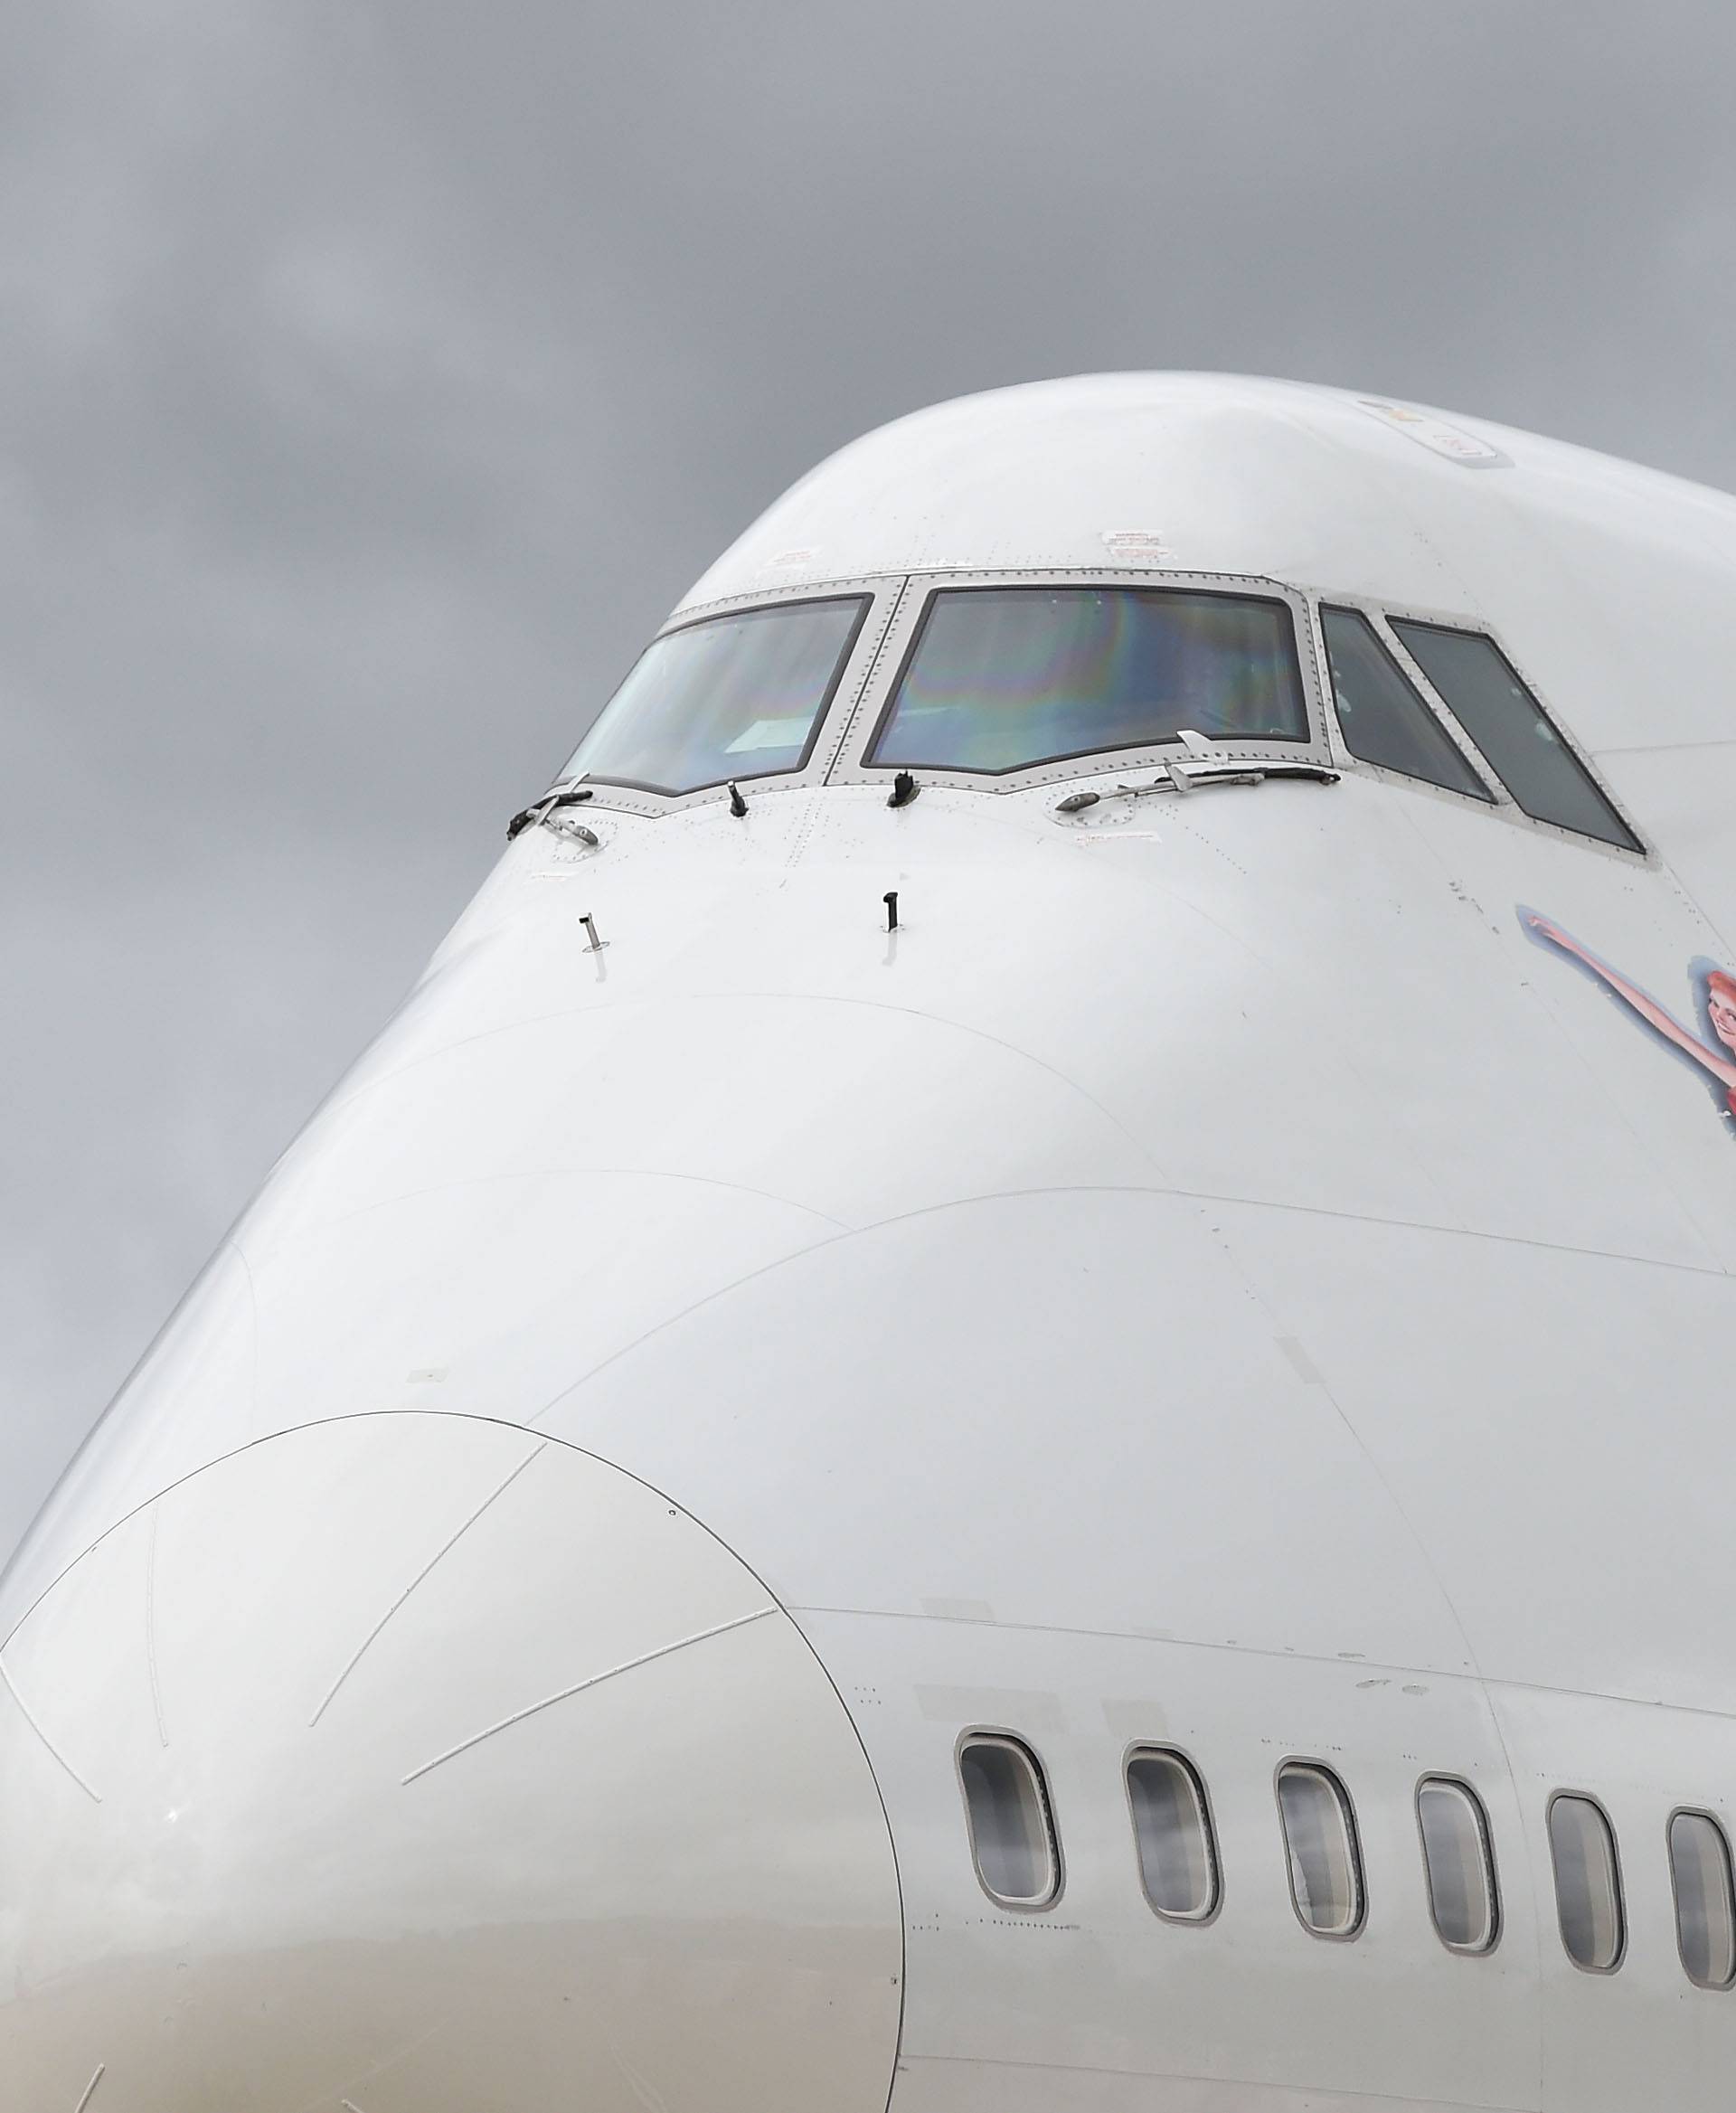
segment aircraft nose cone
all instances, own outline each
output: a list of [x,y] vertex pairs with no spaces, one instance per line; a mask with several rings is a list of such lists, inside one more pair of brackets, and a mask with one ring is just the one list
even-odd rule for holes
[[892,1847],[875,1788],[844,1708],[795,1626],[736,1556],[664,1497],[595,1457],[502,1424],[408,1412],[316,1424],[252,1446],[173,1487],[106,1536],[40,1600],[0,1655],[0,2104],[51,2113],[494,2113],[509,2105],[642,2113],[884,2110],[896,2048],[902,1946]]

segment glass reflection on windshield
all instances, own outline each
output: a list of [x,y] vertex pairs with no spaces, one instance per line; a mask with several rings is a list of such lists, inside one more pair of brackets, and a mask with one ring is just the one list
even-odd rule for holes
[[1302,742],[1309,732],[1290,609],[1277,599],[1175,590],[1014,588],[945,590],[931,596],[914,646],[867,759],[871,763],[1003,773],[1066,758],[1166,742],[1185,728],[1211,737]]
[[580,742],[561,775],[564,779],[581,776],[673,794],[802,768],[867,608],[867,597],[855,596],[774,605],[712,618],[665,634],[648,647]]

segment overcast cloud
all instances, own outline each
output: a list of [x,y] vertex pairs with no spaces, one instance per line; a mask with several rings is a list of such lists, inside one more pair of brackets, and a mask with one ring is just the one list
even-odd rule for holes
[[388,1012],[496,854],[505,816],[542,783],[650,629],[708,560],[794,476],[860,430],[926,401],[1011,381],[1089,369],[1197,365],[1352,383],[1542,429],[1722,485],[1736,485],[1731,335],[1736,306],[1736,10],[1542,1],[1039,5],[1025,0],[629,5],[528,0],[62,0],[7,10],[0,116],[1,932],[7,1113],[0,1151],[0,1560],[71,1449],[290,1134]]

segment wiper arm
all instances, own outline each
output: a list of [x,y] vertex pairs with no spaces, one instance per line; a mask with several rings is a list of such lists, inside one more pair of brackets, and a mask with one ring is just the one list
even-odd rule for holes
[[1182,730],[1177,737],[1186,753],[1161,763],[1158,776],[1146,784],[1118,783],[1111,794],[1082,789],[1058,801],[1055,811],[1065,816],[1080,812],[1108,797],[1123,797],[1132,798],[1171,793],[1185,795],[1203,786],[1257,785],[1268,778],[1287,778],[1326,784],[1339,783],[1342,773],[1329,767],[1307,760],[1239,758],[1222,749],[1214,749],[1194,730]]
[[[575,779],[557,784],[536,801],[517,813],[507,825],[506,838],[510,843],[528,826],[546,825],[551,816],[558,810],[590,800],[594,797],[594,788]],[[575,836],[594,845],[599,841],[594,833],[580,825],[552,824],[561,834]]]

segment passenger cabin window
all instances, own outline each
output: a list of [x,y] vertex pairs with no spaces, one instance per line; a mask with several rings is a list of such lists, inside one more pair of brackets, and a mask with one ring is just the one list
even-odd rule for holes
[[958,1764],[965,1794],[973,1857],[980,1882],[992,1898],[1005,1905],[1031,1909],[1047,1905],[1057,1896],[1060,1882],[1059,1856],[1046,1788],[1035,1756],[1021,1743],[1005,1736],[976,1736],[961,1745]]
[[1198,1921],[1209,1919],[1218,1905],[1220,1889],[1215,1844],[1203,1783],[1185,1758],[1166,1749],[1141,1749],[1127,1757],[1126,1779],[1142,1882],[1149,1903],[1159,1915],[1175,1920]]
[[1519,807],[1530,816],[1630,851],[1643,849],[1493,640],[1481,633],[1391,617],[1392,627],[1489,763]]
[[1288,1860],[1290,1884],[1296,1911],[1304,1927],[1316,1936],[1343,1938],[1354,1937],[1361,1928],[1364,1910],[1363,1882],[1353,1812],[1347,1794],[1336,1777],[1317,1764],[1288,1763],[1279,1770],[1276,1784]]
[[1349,751],[1360,759],[1419,780],[1489,802],[1494,798],[1378,637],[1372,624],[1357,610],[1322,606],[1321,623],[1340,728]]
[[1552,1798],[1547,1813],[1560,1927],[1563,1946],[1573,1963],[1589,1972],[1611,1972],[1619,1965],[1625,1943],[1624,1918],[1615,1840],[1607,1818],[1597,1803],[1581,1796],[1561,1794]]
[[1290,608],[1272,599],[1185,590],[1089,588],[939,590],[931,595],[867,757],[868,763],[1002,774],[1067,759],[1171,741],[1184,729],[1218,740],[1302,742],[1310,732]]
[[1417,1806],[1431,1913],[1439,1936],[1450,1951],[1480,1954],[1492,1948],[1497,1935],[1497,1900],[1487,1818],[1480,1800],[1467,1786],[1451,1778],[1425,1778],[1417,1789]]
[[1706,1813],[1677,1811],[1669,1821],[1668,1843],[1680,1957],[1688,1977],[1703,1988],[1723,1989],[1736,1980],[1736,1906],[1733,1902],[1731,1850],[1722,1826]]
[[868,607],[867,596],[782,603],[711,618],[665,634],[647,648],[582,739],[561,777],[585,777],[667,794],[682,794],[734,779],[792,771],[804,767]]

